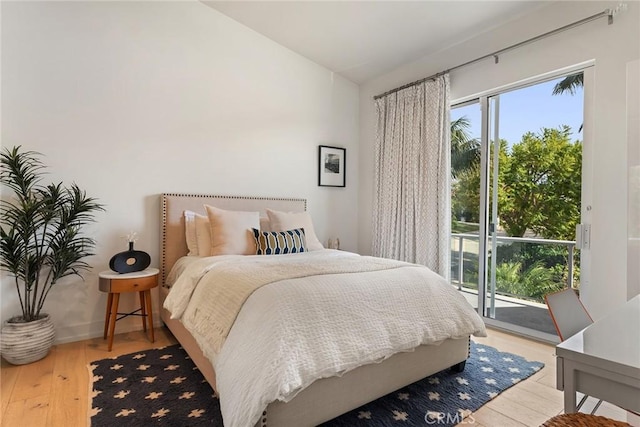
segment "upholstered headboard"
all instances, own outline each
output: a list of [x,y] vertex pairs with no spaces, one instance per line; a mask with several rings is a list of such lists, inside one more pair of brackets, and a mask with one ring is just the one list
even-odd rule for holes
[[306,211],[306,199],[233,196],[180,194],[164,193],[161,197],[161,252],[160,276],[162,286],[164,286],[166,277],[176,261],[188,253],[185,236],[184,210],[191,210],[205,214],[204,204],[227,210],[250,211],[259,211],[261,216],[266,216],[265,209],[292,212],[299,212]]

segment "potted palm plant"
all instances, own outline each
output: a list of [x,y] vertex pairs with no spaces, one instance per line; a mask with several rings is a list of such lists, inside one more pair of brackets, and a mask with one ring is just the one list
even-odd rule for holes
[[0,267],[14,279],[22,313],[3,322],[0,340],[0,352],[3,358],[13,364],[30,363],[43,358],[48,354],[54,338],[54,328],[50,316],[43,311],[47,296],[61,278],[71,275],[80,275],[90,267],[83,259],[91,254],[95,243],[93,239],[82,235],[81,230],[87,223],[92,222],[94,213],[104,208],[75,184],[67,187],[60,183],[44,185],[42,181],[45,167],[40,160],[40,154],[32,151],[23,151],[20,146],[10,149],[5,147],[0,154],[0,184],[12,191],[12,195],[3,195],[0,207]]

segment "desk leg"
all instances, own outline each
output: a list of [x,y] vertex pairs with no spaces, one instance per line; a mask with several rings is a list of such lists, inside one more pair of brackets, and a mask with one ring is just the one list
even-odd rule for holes
[[116,320],[120,293],[113,293],[113,301],[111,305],[111,313],[109,329],[108,351],[111,351],[113,342],[115,327]]
[[146,292],[145,291],[141,291],[139,292],[141,311],[141,317],[143,325],[143,330],[146,334],[147,329],[146,310],[145,300],[145,296]]
[[569,363],[565,358],[564,363],[564,381],[564,412],[568,414],[577,412],[576,403],[576,389],[575,374],[575,370],[572,363]]
[[150,290],[145,290],[145,294],[147,317],[149,324],[151,342],[153,343],[154,341],[154,329],[153,325],[152,306],[151,294]]
[[106,339],[107,337],[108,328],[109,324],[112,303],[113,301],[113,293],[108,293],[108,297],[107,304],[105,320],[104,328],[103,339]]

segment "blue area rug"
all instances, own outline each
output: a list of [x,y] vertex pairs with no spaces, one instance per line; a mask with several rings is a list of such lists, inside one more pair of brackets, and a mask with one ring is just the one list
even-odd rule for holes
[[[164,426],[206,426],[223,427],[218,401],[214,396],[211,388],[179,344],[159,349],[150,350],[97,361],[90,364],[92,387],[90,415],[92,427],[131,426],[159,425]],[[389,394],[326,423],[322,427],[371,426],[375,427],[396,426],[454,426],[503,391],[532,375],[545,365],[539,362],[531,362],[517,355],[501,352],[492,347],[472,342],[470,357],[462,374],[446,370]]]

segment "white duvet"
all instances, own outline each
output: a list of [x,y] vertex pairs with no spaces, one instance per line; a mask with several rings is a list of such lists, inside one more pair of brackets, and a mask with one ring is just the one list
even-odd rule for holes
[[269,256],[226,256],[205,258],[177,265],[183,271],[177,278],[164,305],[190,331],[214,366],[222,414],[226,427],[249,427],[255,424],[268,404],[276,400],[288,401],[317,379],[342,374],[361,365],[381,361],[398,352],[409,351],[422,344],[436,344],[448,338],[462,338],[469,335],[486,336],[484,323],[474,310],[458,292],[440,276],[425,267],[408,264],[395,268],[357,273],[328,274],[282,280],[260,287],[246,300],[226,338],[219,353],[213,348],[205,330],[195,327],[199,313],[205,313],[217,302],[207,300],[207,286],[214,286],[216,265],[227,263],[294,263],[301,259],[319,263],[358,255],[343,251],[324,250],[300,254]]

